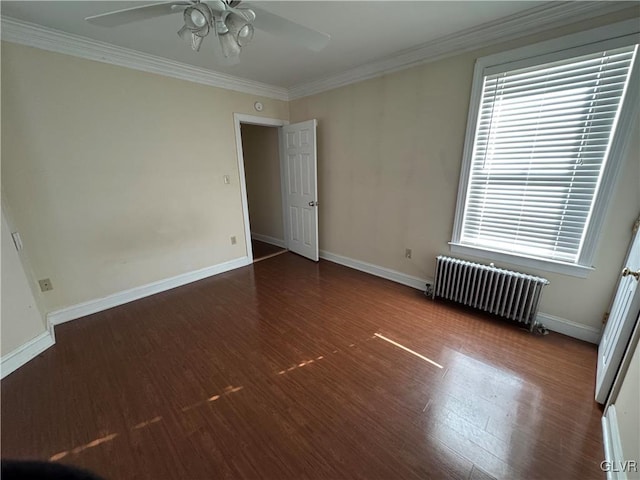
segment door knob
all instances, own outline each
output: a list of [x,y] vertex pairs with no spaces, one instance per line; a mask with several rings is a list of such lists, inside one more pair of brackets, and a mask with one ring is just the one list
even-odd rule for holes
[[318,206],[318,202],[316,201],[311,201],[307,204],[311,207],[316,206]]
[[640,281],[640,270],[634,272],[627,267],[625,267],[622,272],[622,276],[625,277],[630,275],[634,277],[635,279]]

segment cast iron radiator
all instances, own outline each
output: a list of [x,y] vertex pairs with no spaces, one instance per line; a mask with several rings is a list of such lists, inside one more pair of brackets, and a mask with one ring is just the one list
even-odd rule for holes
[[530,331],[534,330],[539,302],[543,287],[550,283],[547,279],[517,272],[498,268],[492,265],[485,265],[445,256],[438,256],[436,265],[435,282],[432,293],[434,299],[438,297],[476,308],[528,326]]

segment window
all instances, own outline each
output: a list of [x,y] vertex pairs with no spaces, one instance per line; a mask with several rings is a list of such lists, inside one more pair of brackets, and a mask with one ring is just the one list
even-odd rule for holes
[[[636,35],[632,35],[494,64],[500,56],[487,57],[489,61],[478,60],[474,79],[476,95],[472,95],[466,147],[452,245],[452,250],[539,268],[584,276],[580,271],[591,265],[597,231],[592,224],[596,215],[604,216],[604,182],[612,183],[613,174],[604,175],[622,153],[613,141],[627,117],[621,117],[623,105],[629,102],[629,84],[638,47]],[[561,41],[545,43],[548,47]],[[536,47],[527,47],[529,53]]]

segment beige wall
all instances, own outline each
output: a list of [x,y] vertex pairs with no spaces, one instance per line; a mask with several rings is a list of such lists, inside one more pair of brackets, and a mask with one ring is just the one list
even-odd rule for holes
[[[292,102],[275,101],[3,42],[2,47],[2,199],[9,204],[16,228],[21,232],[34,279],[50,277],[55,288],[41,297],[47,312],[246,255],[232,113],[253,113],[253,103],[259,99],[265,106],[263,116],[297,121],[318,118],[319,158],[320,248],[420,277],[432,276],[435,256],[449,249],[473,68],[476,57],[638,15],[638,7],[553,32],[453,57]],[[595,260],[597,269],[587,280],[545,273],[552,283],[543,296],[541,311],[597,328],[608,304],[630,236],[629,228],[640,210],[640,147],[637,134],[627,154]],[[404,248],[413,248],[413,259],[404,259]],[[231,185],[223,185],[223,175],[231,175]],[[231,245],[231,235],[238,237],[238,245]]]
[[283,224],[279,149],[277,128],[245,124],[241,125],[243,153],[249,210],[251,233],[269,236],[277,239],[284,240],[284,228]]
[[45,331],[45,324],[36,302],[35,297],[17,251],[14,246],[11,236],[12,231],[2,211],[1,230],[1,291],[0,356],[8,354]]
[[[617,397],[614,403],[616,411],[621,442],[624,456],[624,460],[633,460],[640,463],[640,406],[639,402],[640,396],[640,348],[636,345],[630,364]],[[639,479],[640,475],[636,472],[635,474],[628,473],[629,478]]]
[[[3,42],[2,47],[2,199],[10,205],[15,226],[20,231],[35,278],[50,277],[55,289],[42,295],[46,312],[241,257],[246,255],[233,120],[233,112],[254,114],[253,104],[257,99],[265,105],[263,115],[287,120],[288,103],[192,83]],[[231,185],[224,185],[223,175],[231,175]],[[230,236],[238,237],[237,245],[231,245]]]
[[[637,15],[639,10],[633,9],[561,30],[449,58],[290,102],[290,115],[292,123],[316,117],[319,121],[318,136],[319,230],[321,249],[423,278],[433,277],[436,255],[448,253],[451,238],[474,64],[478,57]],[[608,215],[595,262],[596,270],[586,279],[528,270],[547,277],[551,281],[542,298],[541,311],[599,329],[603,313],[607,309],[631,234],[629,229],[640,211],[640,149],[638,135],[634,135]],[[405,248],[413,249],[413,259],[404,258]],[[505,264],[506,268],[524,269]]]

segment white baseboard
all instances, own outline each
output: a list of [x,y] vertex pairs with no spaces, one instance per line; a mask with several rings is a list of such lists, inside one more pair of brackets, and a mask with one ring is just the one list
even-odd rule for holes
[[[427,283],[433,284],[433,279],[427,278],[423,279],[405,274],[400,272],[322,250],[320,252],[320,258],[380,277],[408,286],[424,291]],[[550,330],[559,333],[578,339],[592,343],[597,344],[600,338],[600,330],[595,328],[580,324],[574,322],[566,319],[543,313],[538,313],[537,320]]]
[[624,457],[615,407],[614,405],[610,405],[607,409],[601,420],[602,424],[605,461],[611,466],[616,468],[611,468],[606,472],[607,480],[626,480],[627,476],[621,467],[624,463]]
[[600,329],[576,323],[570,320],[543,313],[538,313],[537,317],[537,321],[542,324],[550,330],[559,333],[588,342],[595,344],[599,343],[601,333]]
[[365,262],[336,254],[322,250],[320,250],[320,258],[383,278],[411,287],[424,291],[427,283],[433,283],[433,279],[424,279],[412,276],[390,269]]
[[52,331],[48,330],[27,342],[8,354],[3,356],[0,361],[0,365],[1,379],[10,374],[28,362],[47,349],[55,344],[55,340]]
[[111,308],[196,281],[215,275],[252,264],[247,256],[229,261],[155,282],[123,291],[101,298],[70,306],[47,314],[48,324],[56,325],[79,318]]
[[277,246],[283,248],[287,248],[284,240],[269,236],[255,233],[251,232],[251,238],[262,242]]

